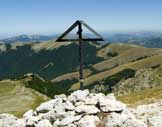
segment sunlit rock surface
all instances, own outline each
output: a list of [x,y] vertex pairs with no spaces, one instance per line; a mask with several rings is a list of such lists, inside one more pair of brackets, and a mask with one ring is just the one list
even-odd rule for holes
[[105,95],[101,93],[95,94],[96,93],[91,93],[87,90],[79,90],[72,93],[71,95],[67,96],[63,94],[61,95],[56,95],[52,100],[43,103],[34,110],[30,110],[25,113],[21,119],[9,114],[0,114],[0,127],[162,127],[162,100],[157,103],[146,105],[142,105],[135,108],[129,108],[123,103],[117,100],[116,99],[113,94]]

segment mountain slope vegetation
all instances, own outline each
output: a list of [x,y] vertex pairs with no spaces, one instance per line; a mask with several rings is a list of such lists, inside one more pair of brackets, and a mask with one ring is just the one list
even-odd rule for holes
[[[38,74],[47,80],[53,79],[54,77],[59,76],[63,74],[75,71],[77,71],[79,66],[78,47],[79,46],[75,43],[65,43],[67,42],[62,43],[58,43],[51,41],[50,42],[38,43],[37,44],[33,43],[29,43],[21,45],[17,44],[1,44],[0,47],[0,60],[1,58],[0,67],[0,72],[4,72],[0,74],[0,79],[9,78],[15,78],[20,77],[27,73],[34,73]],[[93,45],[89,43],[84,43],[84,56],[86,61],[84,61],[85,68],[89,67],[92,64],[94,64],[104,59],[95,55],[97,51],[97,46]]]
[[[79,85],[78,81],[79,77],[78,43],[67,42],[62,43],[51,41],[40,43],[29,43],[21,44],[23,43],[1,44],[0,47],[0,79],[4,79],[0,81],[0,101],[2,102],[0,105],[0,112],[11,112],[20,115],[29,108],[34,107],[41,102],[49,98],[53,98],[54,95],[64,93],[68,94],[73,91],[79,89]],[[114,92],[119,99],[131,105],[136,103],[146,102],[162,98],[161,94],[162,74],[161,67],[162,69],[162,49],[158,48],[147,48],[130,44],[125,44],[119,43],[102,45],[97,43],[84,43],[84,89],[89,89],[93,92],[101,92],[106,93]],[[153,96],[150,95],[151,92],[154,92]],[[144,97],[142,93],[146,93]]]
[[12,113],[18,116],[21,116],[23,113],[32,108],[35,108],[37,106],[41,103],[48,100],[48,97],[45,95],[44,95],[33,89],[26,87],[26,83],[25,83],[20,80],[13,80],[8,79],[0,81],[0,113]]

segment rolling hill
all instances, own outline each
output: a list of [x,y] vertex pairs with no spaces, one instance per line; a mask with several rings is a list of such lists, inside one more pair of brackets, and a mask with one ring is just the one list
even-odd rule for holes
[[[48,42],[36,43],[22,43],[0,44],[0,80],[0,88],[1,92],[0,97],[1,104],[0,105],[0,112],[11,112],[20,115],[29,108],[34,107],[41,102],[49,98],[53,98],[54,95],[64,93],[68,94],[73,91],[79,89],[79,85],[78,81],[79,75],[78,71],[79,67],[78,56],[78,47],[77,43],[67,42],[69,43],[60,43],[52,41],[46,41]],[[162,81],[161,79],[162,49],[158,48],[148,48],[130,44],[117,43],[101,45],[101,44],[88,42],[90,43],[84,43],[84,59],[85,57],[84,65],[84,89],[89,89],[93,92],[100,92],[107,93],[114,92],[119,99],[131,105],[138,103],[142,103],[151,101],[162,98],[161,95],[161,85]],[[156,94],[149,95],[152,91]],[[143,92],[147,96],[142,96]],[[11,107],[12,104],[16,105]],[[18,102],[15,98],[18,98]]]
[[25,35],[15,36],[17,37],[12,37],[0,40],[1,42],[8,43],[12,43],[19,42],[23,43],[30,42],[40,42],[47,41],[51,40],[55,38],[55,36],[51,36],[41,35],[27,35],[23,34]]
[[[44,95],[33,89],[29,88],[26,85],[29,83],[26,81],[26,82],[22,82],[22,80],[13,80],[8,79],[0,81],[0,113],[11,113],[16,115],[17,116],[21,116],[23,113],[32,108],[34,108],[40,104],[41,103],[48,100],[49,98],[45,95]],[[30,76],[26,77],[26,80],[33,80],[29,77]],[[37,80],[40,80],[38,77]]]
[[[24,44],[20,43],[4,44],[0,44],[0,60],[1,58],[0,67],[0,72],[4,72],[0,74],[0,79],[9,78],[16,78],[22,76],[27,73],[36,73],[40,75],[42,77],[47,80],[53,79],[54,77],[59,76],[66,73],[77,71],[79,66],[78,55],[78,45],[75,43],[67,42],[69,43],[63,42],[65,43],[59,43],[52,41],[47,41],[49,42],[37,43],[26,43]],[[85,63],[85,68],[87,68],[93,64],[97,63],[97,62],[102,60],[103,58],[96,56],[96,53],[98,49],[97,44],[84,43],[84,55],[86,60]]]

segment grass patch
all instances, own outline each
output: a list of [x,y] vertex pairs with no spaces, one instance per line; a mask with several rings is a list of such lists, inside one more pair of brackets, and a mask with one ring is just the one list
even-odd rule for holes
[[33,77],[33,79],[28,81],[27,82],[24,78],[22,81],[25,85],[25,87],[34,89],[34,90],[38,91],[43,94],[47,95],[48,97],[52,98],[55,96],[53,95],[62,94],[69,94],[69,89],[70,89],[72,84],[78,81],[78,80],[75,79],[71,80],[61,80],[63,81],[53,83],[49,81],[42,81],[38,78],[37,77]]
[[135,106],[139,104],[145,104],[153,102],[158,99],[162,99],[162,86],[158,86],[160,87],[146,89],[139,92],[134,92],[128,95],[121,96],[117,96],[117,99],[129,105],[130,106]]
[[35,108],[41,103],[48,100],[48,97],[47,97],[36,91],[32,89],[28,88],[26,88],[24,83],[18,80],[17,81],[13,80],[2,80],[4,81],[0,81],[0,113],[9,113],[13,114],[18,117],[22,117],[23,114],[30,109],[34,109]]
[[[38,106],[43,102],[48,101],[42,97],[38,96],[39,97],[36,97],[34,101],[33,100],[30,106],[31,109],[34,109]],[[21,118],[26,111],[27,110],[21,110],[19,111],[13,111],[7,112],[14,115],[17,116],[15,117]]]
[[95,81],[94,83],[85,85],[84,88],[87,89],[93,89],[95,85],[104,85],[105,87],[104,91],[99,91],[104,93],[106,94],[112,92],[112,90],[113,86],[114,86],[122,79],[126,79],[134,76],[135,74],[135,70],[131,69],[125,69],[121,71],[116,74],[113,75],[106,78],[106,79],[99,81]]

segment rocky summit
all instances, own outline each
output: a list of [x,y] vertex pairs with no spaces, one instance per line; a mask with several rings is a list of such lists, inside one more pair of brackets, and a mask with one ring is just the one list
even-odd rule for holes
[[101,93],[91,93],[87,90],[78,90],[67,96],[63,94],[57,95],[52,100],[43,103],[34,110],[30,110],[25,113],[22,118],[18,118],[10,114],[0,114],[0,127],[161,127],[162,123],[161,124],[162,114],[162,102],[146,105],[142,105],[135,108],[129,108],[123,103],[117,100],[116,99],[113,94],[105,95]]

